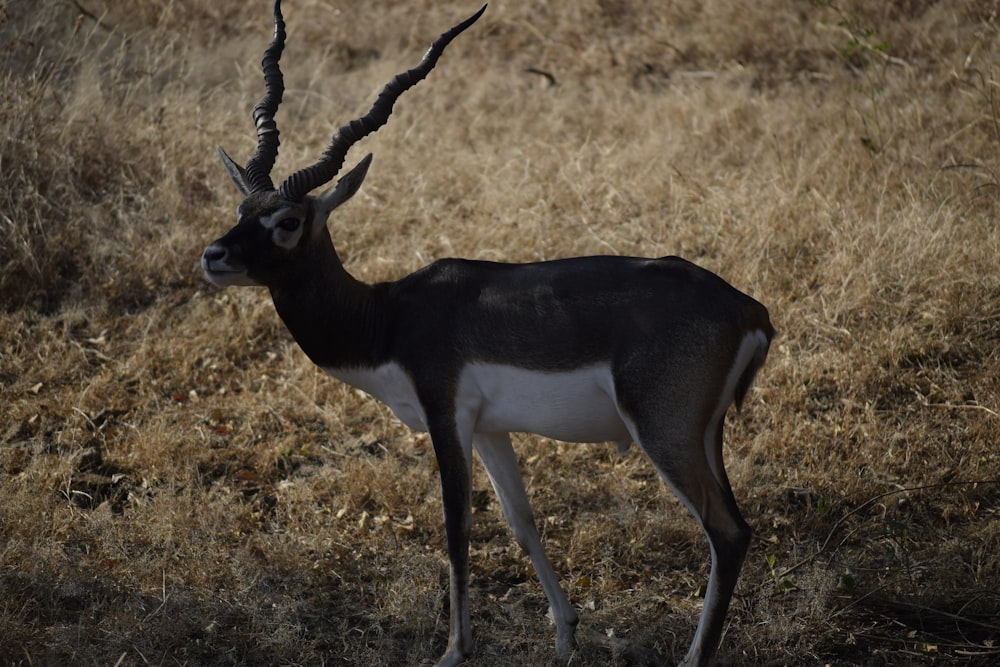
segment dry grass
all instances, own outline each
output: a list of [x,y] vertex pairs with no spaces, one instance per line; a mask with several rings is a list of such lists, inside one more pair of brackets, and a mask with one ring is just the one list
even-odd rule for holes
[[[582,3],[494,3],[483,20],[454,44],[430,79],[402,99],[390,124],[363,146],[377,157],[363,192],[331,223],[349,269],[368,280],[396,277],[447,254],[519,261],[591,253],[682,254],[767,303],[781,336],[742,417],[731,419],[727,457],[738,498],[757,534],[730,615],[722,656],[735,664],[992,664],[1000,658],[1000,228],[1000,39],[996,0],[813,3],[596,0]],[[429,442],[400,426],[384,408],[319,374],[290,341],[262,291],[208,289],[196,269],[201,248],[231,224],[237,198],[215,157],[216,143],[245,158],[254,143],[248,111],[261,91],[257,62],[270,31],[267,6],[217,0],[43,1],[0,4],[0,67],[6,103],[0,117],[0,658],[3,664],[428,664],[444,647],[446,573],[436,476]],[[692,520],[661,486],[639,454],[520,438],[517,445],[553,563],[582,612],[582,644],[571,665],[643,664],[653,652],[676,661],[692,638],[707,570],[707,547]],[[336,123],[363,111],[387,77],[414,62],[434,35],[476,7],[461,3],[323,2],[287,1],[289,32],[280,175],[317,155]],[[473,564],[477,665],[556,665],[543,594],[505,526],[484,477],[477,470]]]

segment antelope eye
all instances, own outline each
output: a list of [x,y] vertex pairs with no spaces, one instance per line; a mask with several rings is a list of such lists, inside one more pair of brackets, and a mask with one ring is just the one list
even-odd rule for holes
[[288,217],[290,218],[285,218],[279,221],[276,226],[283,230],[291,232],[297,230],[301,223],[299,219],[292,217]]

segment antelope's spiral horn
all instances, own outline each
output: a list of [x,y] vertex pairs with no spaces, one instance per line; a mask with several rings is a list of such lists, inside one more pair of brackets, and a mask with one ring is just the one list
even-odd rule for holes
[[348,151],[354,143],[383,126],[391,114],[393,105],[401,94],[425,78],[435,65],[444,50],[453,39],[479,19],[486,9],[486,4],[479,11],[441,35],[430,47],[417,66],[394,77],[384,88],[367,114],[340,127],[334,135],[331,142],[317,163],[293,173],[280,186],[279,191],[283,197],[291,201],[300,201],[312,190],[331,181],[341,169]]

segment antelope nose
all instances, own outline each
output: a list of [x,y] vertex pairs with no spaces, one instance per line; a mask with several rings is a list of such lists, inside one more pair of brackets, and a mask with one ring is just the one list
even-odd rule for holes
[[205,253],[201,257],[202,265],[206,262],[218,262],[218,261],[226,258],[226,249],[213,243],[213,244],[205,248]]
[[225,260],[228,254],[227,248],[214,244],[207,247],[204,252],[201,261],[202,268],[206,269],[213,263]]

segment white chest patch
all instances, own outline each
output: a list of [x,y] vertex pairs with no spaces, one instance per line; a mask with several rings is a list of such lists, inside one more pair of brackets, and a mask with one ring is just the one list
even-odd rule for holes
[[422,432],[427,430],[425,413],[417,397],[415,386],[409,375],[398,364],[390,363],[374,369],[348,369],[322,368],[330,375],[367,393],[388,406],[399,419],[411,429]]
[[[485,433],[502,432],[526,432],[571,442],[627,442],[632,439],[617,407],[610,368],[606,365],[596,365],[577,370],[561,372],[542,372],[495,364],[475,363],[464,367],[459,379],[455,404],[456,414],[473,420],[472,431]],[[324,369],[327,373],[367,393],[387,405],[404,424],[417,431],[426,431],[426,415],[417,397],[414,382],[401,367],[393,363],[373,369]]]

